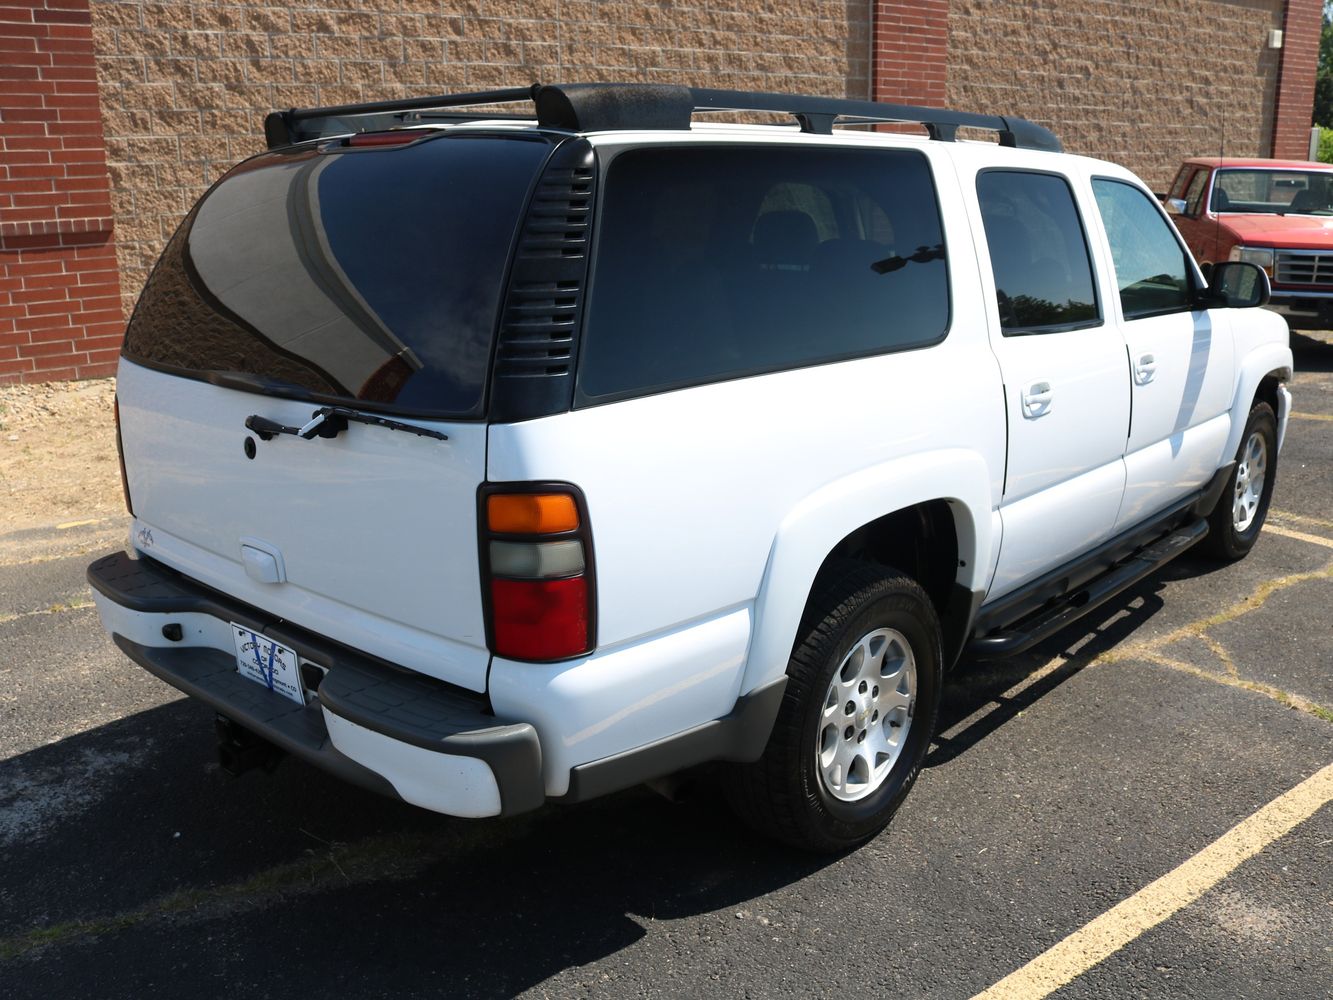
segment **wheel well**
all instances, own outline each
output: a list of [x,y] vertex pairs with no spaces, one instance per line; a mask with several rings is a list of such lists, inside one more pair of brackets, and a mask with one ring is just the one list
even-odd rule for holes
[[950,504],[943,500],[932,500],[890,513],[857,528],[837,543],[826,556],[816,579],[835,561],[850,558],[894,568],[913,578],[927,593],[941,622],[946,666],[952,663],[965,637],[961,634],[970,624],[971,594],[958,584],[959,551],[958,534]]
[[1252,404],[1263,401],[1269,404],[1276,416],[1279,412],[1278,387],[1285,379],[1274,373],[1271,373],[1263,377],[1257,388]]

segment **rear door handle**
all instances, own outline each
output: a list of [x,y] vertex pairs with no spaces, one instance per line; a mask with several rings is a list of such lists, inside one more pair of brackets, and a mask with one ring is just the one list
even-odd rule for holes
[[1037,381],[1028,386],[1021,394],[1022,405],[1024,416],[1031,419],[1037,418],[1050,411],[1053,395],[1051,386],[1048,381]]
[[1155,376],[1156,368],[1155,355],[1148,353],[1139,357],[1134,366],[1134,376],[1136,384],[1144,385],[1152,381]]

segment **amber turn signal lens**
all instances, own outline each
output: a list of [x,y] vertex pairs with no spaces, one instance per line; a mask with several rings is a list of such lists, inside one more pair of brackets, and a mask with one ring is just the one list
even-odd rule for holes
[[578,511],[573,497],[568,494],[554,494],[532,493],[528,494],[495,494],[487,497],[487,526],[491,532],[510,534],[547,534],[576,530],[579,526]]

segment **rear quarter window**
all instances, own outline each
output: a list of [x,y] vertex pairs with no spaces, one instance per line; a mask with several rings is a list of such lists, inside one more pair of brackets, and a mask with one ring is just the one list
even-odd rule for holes
[[926,157],[914,151],[692,146],[638,149],[619,154],[608,167],[578,379],[577,400],[592,403],[747,375],[935,344],[946,335],[950,314],[947,257],[935,189]]
[[130,360],[193,377],[216,380],[238,375],[289,395],[425,416],[478,417],[483,411],[489,361],[511,248],[535,176],[551,150],[550,141],[534,138],[438,135],[405,146],[348,150],[337,142],[262,155],[237,166],[197,204],[168,245],[148,282],[127,330],[123,353]]

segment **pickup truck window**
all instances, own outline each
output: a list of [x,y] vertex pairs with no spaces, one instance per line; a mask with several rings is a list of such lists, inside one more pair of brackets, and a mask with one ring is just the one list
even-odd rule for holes
[[1207,168],[1196,171],[1189,185],[1185,196],[1186,206],[1186,214],[1196,218],[1201,212],[1203,197],[1209,174]]
[[1086,236],[1067,179],[1057,175],[1023,171],[990,170],[980,173],[977,180],[977,188],[996,287],[1003,335],[1056,332],[1101,324]]
[[1222,169],[1217,172],[1212,203],[1213,210],[1256,214],[1298,214],[1333,215],[1333,170]]
[[929,345],[946,335],[950,312],[947,262],[936,194],[927,159],[914,151],[746,146],[647,147],[619,154],[608,167],[578,380],[579,402],[599,402],[741,376]]
[[1126,320],[1191,309],[1191,292],[1186,252],[1176,238],[1161,211],[1153,200],[1133,185],[1108,179],[1094,179],[1093,190],[1109,242],[1124,315]]

